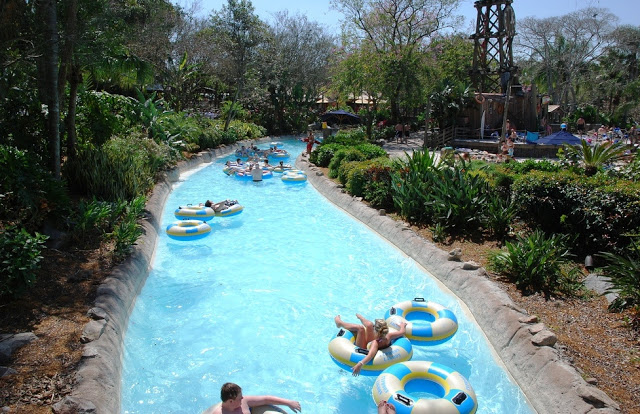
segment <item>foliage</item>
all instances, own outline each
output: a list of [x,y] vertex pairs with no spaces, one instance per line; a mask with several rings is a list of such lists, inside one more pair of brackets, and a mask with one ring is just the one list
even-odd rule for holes
[[91,143],[96,146],[100,146],[112,136],[124,133],[132,126],[135,121],[135,109],[136,103],[131,98],[106,92],[88,91],[83,91],[79,95],[76,123],[80,144]]
[[339,175],[341,164],[345,161],[361,161],[365,159],[364,154],[354,147],[343,147],[335,152],[335,153],[329,164],[329,178],[337,178]]
[[[580,272],[579,268],[571,264],[569,248],[567,248],[568,240],[567,236],[555,234],[548,236],[542,231],[537,230],[528,236],[519,236],[516,242],[506,242],[505,250],[492,254],[489,258],[490,268],[506,276],[515,283],[517,287],[526,293],[537,292],[542,292],[548,295],[555,292],[564,286],[573,286],[577,276]],[[566,283],[567,279],[571,283]]]
[[114,254],[116,258],[121,259],[127,256],[130,252],[132,244],[133,246],[138,238],[143,232],[138,220],[143,217],[143,215],[146,199],[144,196],[139,196],[130,202],[125,204],[121,210],[121,219],[115,227],[110,235],[115,240],[115,245]]
[[364,130],[357,128],[359,129],[341,130],[336,134],[328,137],[324,139],[322,145],[333,144],[340,144],[344,146],[354,146],[358,144],[366,142],[366,135]]
[[487,182],[480,176],[467,174],[463,166],[456,165],[452,168],[447,168],[440,170],[440,175],[432,182],[428,192],[422,195],[426,211],[426,215],[430,217],[430,222],[440,225],[451,234],[471,234],[477,231],[483,220],[489,194]]
[[38,233],[31,234],[24,229],[16,226],[8,226],[10,227],[0,228],[0,260],[3,270],[0,275],[0,297],[17,297],[27,289],[33,286],[36,280],[36,272],[40,266],[42,246],[49,237]]
[[406,158],[394,160],[394,167],[391,175],[392,185],[392,195],[395,207],[399,214],[408,220],[414,222],[429,222],[430,219],[424,206],[425,196],[430,190],[431,185],[433,185],[440,175],[439,171],[443,168],[441,163],[435,155],[427,151],[414,151],[411,155],[407,154]]
[[79,203],[69,227],[71,228],[74,240],[83,244],[87,241],[103,234],[104,232],[109,230],[115,218],[114,213],[113,203],[99,200],[94,198],[89,201],[84,200]]
[[584,171],[587,176],[593,176],[602,167],[620,159],[625,155],[626,147],[622,144],[618,143],[614,144],[595,144],[591,147],[585,140],[581,140],[581,146],[578,147],[564,144],[564,149],[566,153],[566,157],[571,160],[574,160],[584,167]]
[[337,150],[344,148],[344,145],[339,143],[324,143],[317,147],[311,154],[310,158],[310,162],[320,167],[327,168],[329,165]]
[[640,244],[635,236],[627,253],[623,255],[610,252],[602,252],[596,255],[605,260],[606,264],[602,268],[603,275],[608,278],[612,286],[606,293],[614,293],[618,296],[608,307],[613,310],[620,310],[635,306],[640,306]]
[[495,196],[489,198],[486,208],[486,215],[485,222],[486,226],[492,233],[495,238],[500,241],[504,241],[511,229],[511,227],[515,220],[517,213],[517,209],[511,199],[505,199],[496,194]]
[[574,248],[577,253],[591,254],[598,251],[611,251],[619,253],[625,249],[628,240],[620,235],[640,227],[640,186],[636,183],[626,181],[609,179],[603,176],[597,176],[586,178],[567,172],[555,173],[533,172],[517,178],[512,187],[513,201],[519,207],[518,215],[532,226],[550,232],[559,232],[576,235]]
[[171,151],[167,144],[159,143],[147,138],[139,131],[131,131],[129,134],[112,138],[100,148],[89,147],[81,148],[77,158],[67,163],[67,175],[75,186],[76,190],[91,197],[95,197],[102,200],[128,200],[144,194],[152,187],[156,173],[176,160],[176,154]]
[[3,172],[3,178],[0,182],[0,220],[4,221],[19,222],[30,229],[34,229],[40,226],[47,215],[54,213],[59,214],[66,210],[69,200],[63,184],[52,177],[41,165],[41,161],[30,152],[19,150],[13,147],[0,145],[0,168]]

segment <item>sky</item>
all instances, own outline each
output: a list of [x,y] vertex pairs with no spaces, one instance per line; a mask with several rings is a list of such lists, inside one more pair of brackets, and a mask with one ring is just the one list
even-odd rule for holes
[[[516,28],[518,19],[531,16],[538,18],[542,18],[565,15],[574,11],[589,7],[607,8],[613,14],[619,17],[619,24],[640,25],[640,13],[637,6],[639,0],[516,0],[512,3],[516,16]],[[287,10],[290,16],[299,14],[306,15],[308,19],[319,23],[331,33],[338,35],[340,28],[341,13],[333,9],[330,0],[251,0],[256,12],[264,21],[272,21],[274,12]],[[471,34],[475,25],[477,11],[474,6],[474,0],[462,0],[458,13],[463,16],[465,21],[463,31],[467,31]],[[213,11],[220,10],[227,0],[173,0],[176,4],[184,6],[195,1],[199,3],[201,16],[207,16]]]

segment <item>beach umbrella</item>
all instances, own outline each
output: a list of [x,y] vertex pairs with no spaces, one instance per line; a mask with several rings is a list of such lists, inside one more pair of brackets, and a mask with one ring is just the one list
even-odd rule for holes
[[326,122],[330,124],[360,124],[360,117],[352,113],[342,110],[336,110],[334,111],[326,112],[320,116],[321,121]]
[[538,144],[557,145],[567,144],[572,145],[581,145],[581,139],[570,133],[566,131],[562,130],[541,138],[539,138],[536,143]]

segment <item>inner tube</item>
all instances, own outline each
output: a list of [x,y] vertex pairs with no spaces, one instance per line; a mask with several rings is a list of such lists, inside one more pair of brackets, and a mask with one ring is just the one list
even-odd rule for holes
[[[360,373],[366,376],[373,376],[378,375],[385,369],[398,362],[407,361],[412,358],[413,352],[411,343],[406,337],[401,337],[397,339],[387,348],[379,350],[371,361],[362,366]],[[352,367],[365,358],[368,353],[367,349],[360,348],[355,345],[355,336],[349,331],[341,328],[329,343],[329,352],[333,360],[339,367],[350,371]]]
[[407,323],[406,328],[406,337],[410,339],[413,344],[420,345],[434,345],[443,343],[452,337],[458,329],[458,323],[455,314],[440,304],[425,301],[424,298],[416,298],[413,300],[407,301],[396,304],[386,312],[385,317],[387,324],[392,328],[399,329],[399,323],[403,321]]
[[299,170],[295,170],[291,169],[293,170],[288,170],[284,171],[281,177],[282,181],[285,182],[304,182],[308,179],[306,175],[303,171]]
[[172,239],[182,241],[199,239],[205,237],[211,233],[211,227],[203,221],[197,220],[184,220],[182,221],[175,222],[167,226],[166,231],[167,235]]
[[228,217],[240,214],[243,210],[244,206],[237,204],[233,204],[227,208],[215,213],[216,218],[217,217]]
[[[425,361],[408,361],[396,364],[384,370],[376,380],[372,391],[375,402],[386,401],[394,406],[398,414],[408,413],[413,414],[474,414],[478,408],[477,397],[469,382],[464,376],[448,367],[437,363]],[[417,397],[406,391],[406,384],[414,380],[422,380],[419,384],[420,390],[433,395],[437,398]]]
[[214,211],[209,207],[194,205],[188,205],[186,206],[179,206],[179,208],[174,211],[174,215],[177,219],[184,220],[193,220],[193,219],[205,221],[211,220],[214,216]]

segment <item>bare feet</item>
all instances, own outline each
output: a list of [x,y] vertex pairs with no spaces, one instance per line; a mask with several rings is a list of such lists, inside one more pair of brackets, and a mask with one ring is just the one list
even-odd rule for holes
[[337,315],[334,319],[336,326],[336,327],[341,328],[343,327],[343,323],[341,319],[340,315]]
[[362,323],[363,321],[363,325],[365,320],[366,320],[361,314],[357,313],[356,316]]

